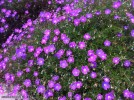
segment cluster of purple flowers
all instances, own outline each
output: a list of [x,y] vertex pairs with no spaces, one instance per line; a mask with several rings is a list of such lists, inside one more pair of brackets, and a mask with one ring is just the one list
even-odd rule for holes
[[95,61],[96,63],[97,57],[101,58],[102,61],[107,59],[107,54],[101,49],[97,49],[95,54],[94,50],[88,50],[88,55],[87,53],[88,57],[89,55],[88,62],[94,63]]
[[[73,80],[71,82],[69,78],[68,87],[67,96],[63,95],[59,95],[57,99],[60,100],[67,100],[67,98],[78,100],[93,100],[88,97],[84,97],[83,94],[77,93],[77,91],[84,87],[85,83],[81,77],[89,77],[93,80],[98,79],[98,74],[96,70],[99,65],[98,62],[107,61],[109,56],[105,50],[106,49],[99,48],[95,49],[87,48],[89,44],[94,37],[89,33],[82,33],[83,40],[76,41],[72,41],[71,37],[66,33],[62,33],[62,28],[46,29],[42,32],[42,36],[40,40],[33,40],[38,41],[37,45],[33,45],[21,44],[19,47],[15,46],[15,54],[11,55],[11,58],[5,56],[8,50],[8,46],[11,47],[14,45],[16,41],[20,43],[24,36],[30,40],[34,32],[36,24],[41,24],[45,22],[50,22],[55,27],[61,23],[65,21],[69,22],[68,17],[75,27],[90,21],[94,16],[100,16],[103,12],[98,10],[92,13],[86,13],[85,15],[81,15],[82,9],[74,6],[80,1],[75,0],[73,3],[65,5],[63,8],[63,15],[61,15],[57,12],[61,12],[61,8],[57,8],[56,11],[49,12],[47,11],[41,11],[39,15],[39,19],[34,20],[28,19],[26,23],[24,23],[21,29],[17,29],[13,30],[19,35],[11,35],[3,45],[2,44],[3,50],[3,54],[0,54],[0,72],[6,69],[9,61],[15,62],[19,62],[19,64],[16,73],[10,73],[8,72],[4,74],[4,79],[7,84],[13,84],[16,80],[20,78],[23,82],[19,84],[14,85],[13,89],[11,92],[12,95],[16,95],[19,91],[24,98],[24,100],[28,100],[28,94],[29,96],[28,89],[34,86],[36,89],[36,93],[37,93],[43,96],[43,98],[48,99],[52,97],[57,93],[62,92],[63,87],[62,83],[64,75],[57,75],[54,73],[51,74],[51,79],[45,79],[48,80],[43,83],[44,80],[39,77],[43,73],[48,73],[43,70],[48,67],[46,67],[47,59],[49,55],[58,59],[58,64],[54,66],[54,70],[60,69],[61,70],[65,70],[65,72],[68,68],[70,72],[67,71],[67,74],[71,76]],[[112,59],[110,58],[112,64],[117,65],[123,61],[123,65],[126,69],[132,66],[132,62],[119,56],[114,56]],[[87,55],[84,60],[89,64],[74,66],[77,61],[77,54],[74,53],[77,48],[80,51],[86,51]],[[99,93],[96,97],[97,100],[114,100],[115,96],[114,91],[110,91],[104,95]],[[111,88],[110,77],[104,77],[101,86],[105,91],[109,91]],[[13,15],[11,10],[2,9],[1,12],[7,17],[14,16],[17,14],[14,10]],[[134,97],[134,93],[128,90],[124,90],[123,93],[124,97],[128,99],[128,98],[133,99]],[[113,44],[112,40],[105,39],[102,44],[107,48],[110,48]],[[112,6],[115,10],[119,9],[122,4],[122,1],[115,1]],[[107,16],[109,15],[114,11],[111,9],[105,9],[103,13]],[[68,49],[58,48],[57,43],[61,43],[69,48]],[[134,23],[134,18],[132,14],[126,13],[132,23]],[[23,78],[23,75],[27,74],[32,73],[33,78]],[[92,4],[96,1],[92,0],[83,0],[84,4],[88,3]],[[55,3],[61,4],[65,2],[64,0],[56,0]],[[130,35],[133,39],[134,35],[134,30],[131,30]],[[5,19],[0,17],[1,23],[6,23]],[[23,60],[27,63],[22,67],[20,67]],[[116,19],[121,19],[117,14],[113,17]],[[4,90],[0,85],[0,93],[2,94]],[[0,27],[0,33],[4,32],[3,27]],[[121,33],[118,33],[118,37],[121,37]],[[4,26],[4,27],[8,28],[8,25]],[[127,30],[127,26],[123,29]],[[24,12],[28,14],[28,11]],[[13,39],[15,42],[11,41]],[[53,61],[49,63],[54,63]],[[51,4],[51,1],[48,3]],[[42,68],[41,70],[40,72],[40,68]],[[41,66],[43,67],[36,67]]]
[[110,87],[110,79],[108,77],[104,77],[102,84],[102,88],[105,90],[106,90],[110,89],[111,85]]
[[134,98],[134,92],[131,91],[127,89],[123,91],[123,96],[128,99],[132,99],[133,100]]
[[15,54],[17,58],[22,58],[20,57],[25,58],[26,58],[26,45],[22,45],[22,46],[19,47],[21,48],[16,49],[16,53]]
[[2,33],[6,32],[9,27],[9,25],[7,21],[9,21],[6,19],[10,17],[14,18],[17,14],[18,13],[14,10],[10,10],[5,8],[2,8],[1,11],[0,24],[1,24],[0,27],[0,33]]
[[101,49],[100,49],[96,50],[96,52],[97,56],[101,58],[101,60],[106,60],[107,58],[107,54]]

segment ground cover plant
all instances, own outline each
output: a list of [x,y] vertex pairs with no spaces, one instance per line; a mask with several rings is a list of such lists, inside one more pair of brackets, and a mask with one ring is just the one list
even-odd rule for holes
[[2,84],[4,83],[10,87],[11,89],[10,95],[16,96],[18,92],[22,95],[24,100],[81,100],[134,100],[134,56],[134,17],[133,12],[134,6],[134,1],[123,0],[117,1],[105,0],[99,1],[101,0],[78,0],[70,1],[58,0],[54,1],[55,6],[60,5],[56,10],[48,11],[43,10],[39,14],[38,18],[34,20],[30,20],[24,23],[19,34],[12,34],[2,46],[4,48],[1,50],[0,61],[0,80],[1,84],[0,89],[0,94],[5,93]]

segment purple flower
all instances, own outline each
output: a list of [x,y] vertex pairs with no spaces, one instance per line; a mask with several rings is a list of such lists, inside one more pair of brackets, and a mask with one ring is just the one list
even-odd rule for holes
[[37,88],[37,92],[39,93],[43,93],[45,91],[45,87],[43,85],[39,85]]
[[69,87],[70,89],[75,90],[76,90],[77,86],[76,88],[76,83],[78,82],[74,81],[76,82],[72,82]]
[[116,20],[122,18],[118,15],[115,15],[114,18]]
[[113,3],[112,7],[116,9],[117,9],[122,5],[121,1],[117,1],[113,2]]
[[64,96],[60,97],[59,96],[58,100],[66,100],[66,97]]
[[131,62],[129,60],[125,60],[123,64],[126,68],[130,67],[131,66]]
[[81,100],[82,98],[80,94],[75,94],[74,97],[75,100]]
[[30,72],[30,68],[26,67],[28,68],[25,69],[28,74]]
[[105,40],[104,43],[105,46],[110,46],[111,44],[112,43],[108,40]]
[[16,55],[18,58],[22,57],[25,53],[26,52],[21,50],[23,50],[23,48],[21,49],[16,49]]
[[71,98],[72,98],[73,93],[72,92],[68,92],[68,97]]
[[84,98],[84,100],[93,100],[90,98]]
[[110,9],[106,9],[105,12],[106,15],[108,15],[112,12],[111,11]]
[[13,91],[19,91],[20,89],[20,85],[18,84],[13,87]]
[[10,80],[13,82],[15,78],[16,77],[12,74],[10,74]]
[[52,78],[52,80],[56,81],[59,80],[59,76],[58,75],[54,75]]
[[23,97],[27,97],[28,95],[26,90],[22,89],[21,92],[21,94]]
[[90,40],[91,39],[91,35],[90,37],[89,33],[85,33],[87,34],[84,34],[83,38],[86,40]]
[[10,17],[11,13],[11,10],[7,10],[5,14],[6,16],[4,17]]
[[94,51],[92,50],[88,50],[88,54],[87,55],[89,56],[94,55]]
[[81,16],[80,19],[81,22],[85,23],[86,21],[86,17],[85,16]]
[[4,59],[4,63],[5,61],[6,63],[9,61],[9,57],[5,57]]
[[5,7],[4,9],[3,7],[1,10],[2,13],[5,13],[6,11]]
[[[27,10],[26,9],[25,14],[28,14],[30,12]],[[18,1],[19,1],[20,0],[18,0]]]
[[126,89],[126,90],[123,91],[123,95],[125,98],[129,98],[130,96],[130,91]]
[[131,0],[131,3],[133,9],[134,7],[134,0]]
[[0,64],[0,69],[4,69],[3,70],[6,68],[6,63],[3,61],[1,61]]
[[102,100],[103,99],[103,95],[99,94],[97,96],[97,100]]
[[81,67],[81,71],[84,75],[88,74],[89,70],[90,71],[88,67],[89,66],[83,66]]
[[74,16],[72,17],[76,16],[75,17],[79,15],[79,12],[81,12],[80,9],[75,9],[70,12],[70,16]]
[[68,64],[66,60],[61,60],[60,62],[60,66],[61,68],[65,68],[69,65]]
[[72,71],[73,76],[77,76],[75,77],[79,76],[80,72],[80,70],[76,68],[75,67]]
[[110,78],[109,77],[105,77],[103,78],[104,82],[110,83],[108,82],[110,82]]
[[59,21],[59,19],[57,18],[53,18],[52,21],[52,22],[55,26]]
[[3,17],[1,20],[2,23],[5,23],[6,21]]
[[71,7],[68,5],[67,5],[63,7],[63,11],[64,9],[68,15],[69,14],[71,10]]
[[48,98],[53,96],[54,95],[52,90],[47,90],[43,95],[45,99],[49,99]]
[[30,79],[26,79],[23,83],[26,87],[30,87],[31,85],[31,80]]
[[51,32],[51,30],[47,29],[44,31],[44,35],[49,36]]
[[102,87],[104,90],[108,90],[110,88],[110,84],[106,82],[102,82]]
[[117,33],[117,37],[120,37],[118,38],[122,37],[122,34],[121,33]]
[[104,54],[104,51],[101,49],[97,49],[96,52],[97,56],[99,56],[99,57]]
[[14,91],[14,90],[10,92],[9,95],[10,96],[17,96],[18,91]]
[[67,35],[62,33],[61,36],[61,40],[63,40],[67,38]]
[[72,56],[68,57],[67,61],[69,62],[67,63],[74,63],[74,58],[75,57]]
[[55,35],[59,35],[60,34],[60,30],[59,29],[55,29],[54,31]]
[[34,62],[33,60],[28,60],[28,66],[31,67],[33,66]]
[[52,40],[53,42],[57,42],[58,40],[58,36],[54,36]]
[[134,92],[131,92],[130,90],[130,99],[134,99]]
[[54,90],[59,91],[61,90],[62,86],[58,83],[57,82],[54,86]]
[[66,52],[66,56],[68,56],[72,55],[72,51],[71,50],[67,50]]
[[75,48],[76,47],[76,43],[74,42],[70,42],[69,45],[70,48]]
[[100,55],[99,57],[100,57],[102,61],[107,59],[107,54],[103,53],[105,54]]
[[38,76],[38,72],[36,71],[35,70],[33,75],[36,77]]
[[55,50],[56,49],[54,45],[53,44],[48,46],[49,52],[52,52],[52,54]]
[[120,60],[120,58],[118,57],[114,57],[112,61],[115,65],[119,64]]
[[79,49],[84,49],[86,46],[85,42],[79,42],[78,45]]
[[76,88],[79,89],[82,87],[83,83],[81,81],[77,81],[76,84]]
[[23,71],[18,71],[17,73],[17,77],[21,77],[23,73]]
[[126,31],[129,27],[130,26],[124,26],[124,28]]
[[45,12],[45,17],[47,20],[50,19],[52,14],[49,12]]
[[94,54],[92,55],[88,58],[88,62],[95,62],[97,58],[97,55]]
[[64,53],[65,51],[62,49],[61,49],[54,55],[59,59],[60,59]]
[[36,85],[39,85],[40,83],[40,79],[36,79],[35,82]]
[[95,79],[97,76],[96,72],[91,72],[90,75],[91,78]]
[[96,15],[100,15],[101,13],[101,11],[96,11],[95,13]]
[[41,44],[46,44],[48,39],[44,39],[46,38],[44,36],[41,41]]
[[133,17],[133,14],[128,12],[126,12],[126,16],[130,18]]
[[105,95],[105,100],[114,100],[115,98],[113,91],[111,92],[110,92],[106,94]]
[[131,36],[134,37],[134,30],[131,30]]
[[6,73],[5,76],[4,76],[6,81],[9,81],[10,79],[10,73]]
[[29,100],[28,97],[24,97],[23,100]]
[[3,57],[1,53],[0,55],[0,59],[4,58]]
[[34,55],[34,57],[38,57],[39,55],[39,54],[35,52]]
[[77,26],[80,24],[80,19],[74,19],[74,25]]
[[41,66],[44,65],[44,59],[42,58],[38,58],[37,61],[37,65]]
[[4,94],[4,90],[2,86],[0,86],[0,94]]
[[61,16],[60,15],[60,20],[63,21],[67,18],[66,17],[65,15]]
[[56,0],[56,3],[60,4],[64,3],[64,0]]
[[70,38],[66,37],[63,41],[64,44],[68,44],[70,42]]
[[5,31],[6,30],[2,27],[0,27],[0,33],[4,33]]
[[90,13],[89,13],[85,15],[87,16],[86,17],[90,19],[91,18],[94,16]]
[[97,67],[97,63],[95,62],[91,62],[90,65],[91,68],[96,68]]
[[134,17],[131,17],[130,20],[134,25]]
[[43,48],[45,49],[44,50],[45,54],[48,54],[49,53],[49,49],[48,46]]
[[39,47],[37,48],[36,49],[36,53],[39,54],[44,50],[40,47]]
[[55,82],[51,80],[49,81],[48,82],[48,86],[49,88],[53,88],[55,84]]

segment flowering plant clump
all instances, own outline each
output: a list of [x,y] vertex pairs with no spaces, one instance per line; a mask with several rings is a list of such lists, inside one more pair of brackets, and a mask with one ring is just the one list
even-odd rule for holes
[[[134,17],[132,7],[133,9],[134,2],[117,0],[118,1],[104,0],[101,1],[97,0],[85,0],[79,1],[77,0],[64,2],[64,0],[54,0],[56,5],[62,5],[61,7],[57,7],[56,10],[50,11],[41,11],[37,19],[28,21],[21,26],[21,31],[18,35],[12,34],[2,46],[3,48],[0,55],[0,75],[1,77],[0,82],[4,83],[12,87],[10,95],[17,95],[17,92],[21,94],[24,100],[32,100],[32,98],[38,100],[82,100],[116,100],[120,99],[123,100],[127,99],[134,100],[134,79],[133,75],[134,57]],[[1,85],[0,89],[0,93],[5,93]]]
[[45,0],[39,0],[41,1],[31,0],[26,1],[24,0],[0,0],[0,36],[1,34],[0,39],[0,47],[1,45],[1,44],[5,42],[9,35],[10,36],[13,32],[13,34],[17,34],[23,31],[21,30],[23,29],[19,29],[22,27],[22,24],[28,21],[30,25],[31,21],[32,20],[33,20],[37,18],[40,11],[44,9],[49,11],[53,9],[54,11],[54,7],[53,5],[55,4],[50,4],[53,2],[51,1],[52,2]]

